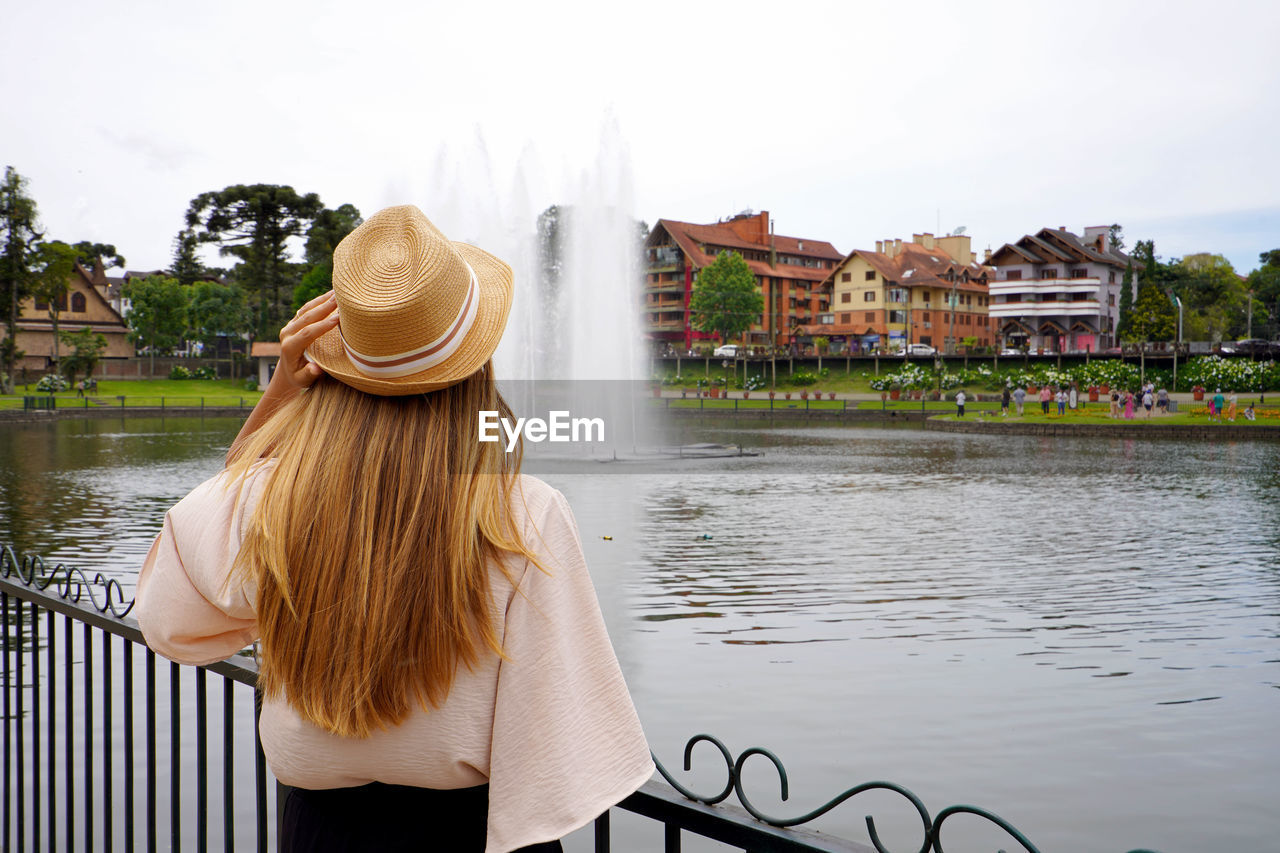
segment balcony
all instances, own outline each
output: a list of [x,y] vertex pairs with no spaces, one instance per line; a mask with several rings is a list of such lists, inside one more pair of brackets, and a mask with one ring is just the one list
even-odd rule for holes
[[677,247],[662,247],[647,250],[646,259],[647,270],[651,272],[674,270],[683,266],[683,254]]
[[992,303],[989,307],[988,312],[990,316],[1002,318],[1025,316],[1035,317],[1059,315],[1097,316],[1101,310],[1101,303],[1095,299],[1089,300]]
[[673,281],[663,281],[665,282],[646,283],[644,292],[649,294],[666,293],[683,293],[685,288],[683,282]]

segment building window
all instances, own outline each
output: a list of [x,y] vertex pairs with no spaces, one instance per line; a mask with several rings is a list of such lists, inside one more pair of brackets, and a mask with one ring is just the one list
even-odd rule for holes
[[1057,272],[1056,268],[1047,268],[1040,271],[1040,278],[1043,280],[1051,280],[1057,278]]
[[876,295],[875,291],[865,291],[864,294],[864,302],[872,302],[876,301]]
[[74,292],[71,297],[71,311],[82,313],[86,311],[86,299],[83,293],[79,292]]
[[1108,305],[1113,307],[1116,303],[1116,299],[1115,294],[1109,294],[1108,299]]
[[1087,268],[1073,268],[1071,271],[1071,278],[1075,279],[1086,278],[1088,277],[1088,272]]
[[930,312],[925,311],[927,312],[923,312],[923,321],[927,323],[930,322],[931,318]]
[[1022,280],[1022,270],[1008,270],[1005,275],[1005,280],[1009,281]]
[[875,323],[875,312],[865,312],[865,322],[870,323]]
[[848,291],[841,292],[841,302],[846,303],[851,302],[852,293]]
[[869,281],[874,281],[876,277],[876,274],[874,270],[867,270],[864,275],[864,280]]
[[908,301],[908,291],[904,288],[891,288],[887,290],[886,301],[893,303],[904,303]]
[[851,273],[847,272],[843,272],[841,276],[841,282],[851,282]]
[[851,314],[847,312],[840,313],[840,324],[847,324],[851,323]]
[[905,323],[905,312],[895,310],[887,312],[888,316],[887,322],[897,324],[901,324]]
[[1114,284],[1116,279],[1115,278],[1115,271],[1109,271],[1108,278],[1108,283]]
[[922,301],[926,303],[930,302],[931,296],[931,291],[927,290],[922,291]]

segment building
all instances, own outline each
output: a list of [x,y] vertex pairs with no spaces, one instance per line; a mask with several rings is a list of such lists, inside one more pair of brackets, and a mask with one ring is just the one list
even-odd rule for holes
[[745,346],[762,351],[772,346],[798,346],[805,325],[810,324],[827,308],[827,298],[819,286],[842,256],[829,242],[774,234],[768,211],[746,211],[720,223],[701,225],[660,218],[647,237],[645,253],[646,278],[643,294],[643,330],[659,352],[669,348],[683,351],[692,348],[695,341],[711,340],[711,336],[691,328],[689,306],[697,271],[711,264],[720,251],[732,250],[743,256],[754,274],[766,306],[742,338]]
[[913,235],[911,242],[899,239],[876,241],[874,250],[854,250],[836,265],[820,285],[830,298],[830,308],[806,331],[828,339],[831,353],[862,353],[899,350],[911,343],[925,344],[950,353],[968,338],[977,346],[991,346],[996,342],[988,317],[988,284],[992,271],[977,262],[971,251],[969,235],[957,234],[939,238],[927,233]]
[[1006,347],[1028,348],[1033,352],[1097,352],[1117,345],[1115,329],[1119,319],[1120,286],[1130,257],[1109,245],[1110,226],[1087,227],[1082,238],[1062,228],[1046,228],[1001,247],[991,255],[988,263],[997,269],[990,287],[992,302],[990,312]]
[[[107,346],[102,354],[102,358],[126,358],[134,355],[135,347],[128,339],[128,329],[122,317],[106,298],[108,280],[99,266],[90,271],[77,262],[72,275],[68,293],[60,298],[56,306],[59,332],[75,333],[87,327],[107,338]],[[26,354],[17,363],[17,368],[37,372],[46,372],[52,367],[55,352],[53,326],[48,303],[36,301],[34,297],[28,297],[20,303],[17,325],[16,346]],[[61,342],[57,350],[61,356],[71,355],[71,349]],[[5,333],[0,325],[0,337]]]

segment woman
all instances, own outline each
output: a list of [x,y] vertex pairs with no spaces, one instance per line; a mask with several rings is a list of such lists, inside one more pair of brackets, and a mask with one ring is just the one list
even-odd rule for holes
[[1124,397],[1124,418],[1130,420],[1134,419],[1134,395],[1132,391],[1126,390]]
[[512,276],[508,266],[477,248],[448,241],[416,208],[405,206],[379,212],[341,242],[334,254],[334,291],[309,302],[282,331],[280,366],[229,452],[227,469],[172,508],[139,576],[136,615],[151,648],[180,663],[209,664],[259,640],[262,747],[276,777],[291,787],[280,828],[280,850],[560,850],[559,839],[636,790],[654,771],[647,746],[605,631],[569,507],[558,491],[519,472],[519,455],[477,438],[480,411],[510,413],[495,387],[490,360],[510,311]]
[[1237,393],[1233,390],[1229,390],[1227,400],[1226,417],[1228,421],[1234,422],[1236,418],[1238,402]]
[[1120,417],[1120,393],[1118,388],[1111,391],[1111,403],[1109,416],[1114,419]]

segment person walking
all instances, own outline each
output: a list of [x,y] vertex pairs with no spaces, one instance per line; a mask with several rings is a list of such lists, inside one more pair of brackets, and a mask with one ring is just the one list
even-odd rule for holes
[[1050,402],[1052,398],[1052,392],[1050,386],[1046,383],[1041,389],[1039,397],[1042,408],[1042,414],[1048,415],[1050,410]]
[[1154,403],[1154,396],[1149,386],[1144,392],[1142,398],[1142,404],[1146,414],[1146,418],[1150,420]]
[[1211,420],[1215,420],[1221,422],[1223,417],[1225,400],[1220,388],[1217,388],[1211,402],[1213,407],[1211,411]]
[[1156,397],[1156,403],[1159,414],[1163,415],[1168,414],[1169,394],[1166,389],[1162,388],[1158,390]]
[[1227,421],[1234,422],[1236,418],[1238,401],[1236,392],[1233,390],[1228,391],[1226,414]]
[[1024,413],[1024,406],[1026,395],[1025,389],[1021,387],[1016,387],[1013,392],[1013,396],[1016,408],[1017,416],[1022,417]]
[[1001,416],[1008,416],[1011,398],[1011,394],[1009,386],[1007,382],[1002,391],[1001,404]]
[[1111,399],[1109,417],[1115,419],[1120,417],[1120,393],[1118,388],[1112,390],[1111,395]]
[[955,400],[957,407],[957,417],[964,417],[964,409],[966,400],[966,396],[963,390],[960,390],[956,392]]
[[1124,396],[1124,418],[1128,420],[1132,420],[1134,416],[1134,394],[1130,391],[1126,389]]
[[1055,400],[1057,407],[1057,413],[1060,417],[1065,414],[1067,395],[1063,389],[1059,388],[1055,395]]
[[559,491],[519,472],[520,455],[480,438],[485,414],[515,418],[498,391],[491,359],[507,321],[514,286],[510,266],[479,248],[450,241],[414,206],[377,212],[340,242],[333,255],[333,290],[306,303],[282,330],[280,366],[228,452],[227,467],[170,509],[138,575],[135,614],[149,647],[172,660],[195,665],[219,661],[258,641],[261,747],[276,778],[290,787],[278,829],[280,851],[346,850],[560,851],[559,839],[639,789],[655,767],[605,628],[569,504]]

